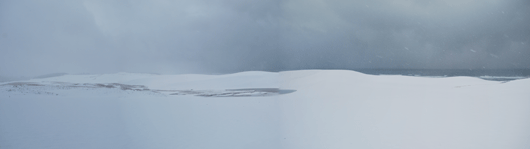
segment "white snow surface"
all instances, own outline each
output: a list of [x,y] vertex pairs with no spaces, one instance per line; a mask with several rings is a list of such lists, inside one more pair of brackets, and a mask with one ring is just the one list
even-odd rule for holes
[[[522,79],[508,82],[490,81],[468,77],[433,78],[402,76],[374,76],[346,70],[300,70],[276,73],[266,72],[246,72],[224,75],[165,75],[126,73],[91,75],[69,75],[18,82],[8,82],[0,83],[0,149],[23,148],[152,148],[229,149],[247,148],[326,149],[358,148],[427,149],[530,149],[530,79]],[[230,97],[210,97],[171,95],[156,92],[152,90],[221,90],[247,88],[275,88],[297,90],[291,93],[272,96]],[[96,83],[105,84],[116,83],[130,85],[143,85],[151,90],[125,90],[119,88],[93,87]]]

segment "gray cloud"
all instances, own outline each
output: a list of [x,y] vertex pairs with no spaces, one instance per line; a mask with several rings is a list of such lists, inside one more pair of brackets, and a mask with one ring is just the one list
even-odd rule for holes
[[0,3],[0,75],[36,75],[59,72],[78,73],[86,72],[105,73],[120,71],[166,73],[219,73],[252,70],[275,71],[293,69],[326,68],[352,69],[357,68],[474,68],[530,68],[530,27],[530,2],[523,0],[431,0],[427,1],[411,0],[350,1],[340,0],[278,0],[264,1],[230,0],[218,1],[208,0],[186,1],[158,0],[149,1],[131,0],[52,0],[48,1],[26,0],[21,1],[5,0]]
[[[290,25],[292,33],[286,35],[287,39],[293,41],[286,44],[292,48],[300,48],[310,52],[312,56],[299,57],[312,67],[367,68],[476,68],[528,68],[530,52],[528,45],[530,29],[523,24],[530,22],[529,4],[525,1],[440,1],[405,1],[324,1],[314,0],[302,5],[298,5],[303,2],[293,0],[285,5],[287,12],[286,23]],[[301,34],[313,38],[311,42],[304,42],[309,39],[300,39]],[[303,50],[292,50],[293,55]],[[302,44],[311,44],[306,47],[301,47]]]

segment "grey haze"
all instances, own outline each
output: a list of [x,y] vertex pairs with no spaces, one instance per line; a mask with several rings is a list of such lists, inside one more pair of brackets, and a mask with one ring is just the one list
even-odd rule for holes
[[1,0],[0,5],[0,76],[32,76],[58,72],[77,73],[147,72],[154,73],[222,73],[254,70],[275,71],[299,69],[413,68],[442,69],[493,69],[530,68],[530,1],[526,0],[321,0],[192,0],[184,1],[170,0]]

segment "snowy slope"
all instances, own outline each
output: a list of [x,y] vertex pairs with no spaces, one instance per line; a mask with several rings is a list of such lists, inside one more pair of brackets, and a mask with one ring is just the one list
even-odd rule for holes
[[466,77],[436,78],[428,78],[397,76],[370,76],[350,71],[295,71],[282,73],[283,87],[297,89],[296,93],[281,96],[282,116],[282,145],[286,148],[431,148],[471,149],[469,148],[530,148],[530,91],[530,79],[520,80],[505,83]]
[[[0,148],[276,148],[469,148],[530,148],[530,92],[530,78],[506,82],[488,81],[467,77],[433,78],[398,76],[372,76],[351,71],[333,70],[305,70],[276,73],[264,72],[247,72],[225,75],[162,75],[125,73],[93,75],[69,75],[18,82],[0,83]],[[247,88],[275,88],[297,90],[286,94],[279,94],[272,96],[206,97],[186,95],[172,95],[158,91],[167,90],[221,91],[227,89],[242,89]],[[119,85],[131,85],[144,86],[146,90],[124,88]],[[114,83],[117,87],[105,87]]]

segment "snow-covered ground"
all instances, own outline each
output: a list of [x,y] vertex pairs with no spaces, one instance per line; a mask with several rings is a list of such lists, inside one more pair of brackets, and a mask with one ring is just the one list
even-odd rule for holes
[[275,73],[265,72],[247,72],[225,75],[165,75],[125,73],[94,75],[67,75],[23,81],[0,83],[0,149],[21,148],[229,148],[298,148],[302,149],[319,148],[435,148],[526,149],[530,147],[530,79],[522,79],[508,82],[490,81],[468,77],[433,78],[402,76],[376,76],[341,70],[304,70]]

